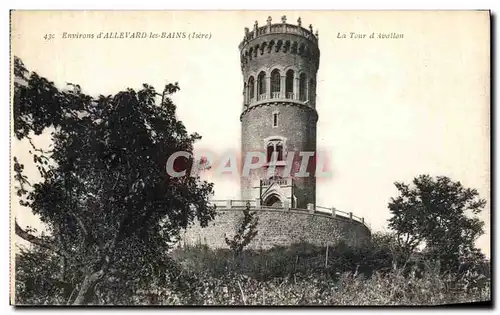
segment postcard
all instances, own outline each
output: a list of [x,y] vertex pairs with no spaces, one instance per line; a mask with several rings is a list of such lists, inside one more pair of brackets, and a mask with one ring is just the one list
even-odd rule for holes
[[368,306],[476,304],[491,305],[490,80],[490,11],[32,11],[12,10],[11,19],[11,305],[233,306],[274,305]]

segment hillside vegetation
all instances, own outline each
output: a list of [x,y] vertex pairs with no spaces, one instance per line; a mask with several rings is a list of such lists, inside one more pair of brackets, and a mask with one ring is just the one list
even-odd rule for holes
[[[178,249],[173,252],[173,257],[181,266],[180,278],[184,271],[194,284],[190,303],[208,305],[412,305],[435,305],[487,301],[491,300],[491,281],[489,273],[489,263],[485,261],[471,262],[463,271],[451,273],[440,269],[440,262],[428,260],[424,255],[415,255],[403,264],[389,247],[377,243],[363,248],[351,249],[340,244],[327,249],[306,244],[296,244],[289,247],[284,247],[263,251],[245,250],[240,256],[234,256],[232,251],[223,249],[213,250],[203,245]],[[185,298],[170,291],[154,302],[167,304],[186,303]]]

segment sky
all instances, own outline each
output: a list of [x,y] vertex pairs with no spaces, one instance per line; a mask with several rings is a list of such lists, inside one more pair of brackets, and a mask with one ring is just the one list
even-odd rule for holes
[[[286,14],[288,23],[295,24],[299,15],[307,28],[309,24],[319,31],[320,65],[318,77],[316,108],[318,115],[317,149],[329,153],[332,177],[317,180],[317,205],[336,208],[365,218],[374,231],[386,231],[390,215],[387,205],[391,197],[398,196],[394,181],[410,182],[417,175],[448,176],[468,187],[475,188],[488,203],[480,218],[485,222],[486,234],[478,240],[478,245],[489,257],[490,249],[490,115],[489,22],[487,12],[434,11],[416,12],[310,11],[292,12],[270,11],[168,12],[61,11],[57,12],[14,12],[12,19],[12,53],[20,57],[28,68],[53,81],[61,89],[68,82],[79,84],[85,93],[95,96],[113,94],[128,87],[139,89],[146,82],[160,91],[167,82],[179,82],[181,90],[173,96],[178,115],[190,132],[196,132],[204,136],[195,148],[220,154],[239,151],[243,80],[241,73],[238,46],[243,37],[245,27],[252,28],[256,19],[263,26],[269,15],[277,22]],[[101,32],[180,32],[209,34],[211,39],[63,39],[63,33],[97,34]],[[239,181],[229,177],[207,176],[215,185],[215,199],[237,199],[239,195]],[[36,177],[36,169],[29,168],[28,143],[12,140],[12,155],[25,160],[28,174]],[[350,39],[350,32],[362,34],[395,33],[404,35],[398,39]],[[20,223],[26,225],[36,224],[36,220],[13,204],[13,209]],[[42,135],[36,142],[47,146],[48,136]]]

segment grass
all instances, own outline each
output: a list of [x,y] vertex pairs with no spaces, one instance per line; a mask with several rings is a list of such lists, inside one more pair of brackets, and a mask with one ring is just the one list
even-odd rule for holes
[[[157,301],[161,304],[241,305],[434,305],[486,301],[491,300],[491,283],[489,278],[471,273],[459,275],[441,273],[430,262],[425,262],[420,270],[415,266],[411,268],[393,267],[390,262],[383,263],[383,255],[371,252],[369,256],[358,250],[343,248],[330,248],[326,260],[326,249],[303,244],[297,244],[287,248],[277,248],[266,251],[245,251],[240,257],[234,257],[229,250],[212,250],[204,246],[198,246],[176,250],[172,254],[174,258],[197,279],[193,284],[191,298],[187,300],[170,291]],[[342,250],[344,255],[338,255]]]
[[[180,248],[170,252],[161,272],[137,277],[128,282],[105,280],[96,287],[94,303],[102,305],[341,305],[363,306],[368,305],[437,305],[487,301],[491,301],[491,282],[489,270],[472,267],[459,274],[443,272],[439,264],[428,261],[415,261],[402,265],[394,262],[393,254],[384,246],[370,246],[363,248],[350,248],[340,243],[327,249],[306,244],[295,244],[288,247],[278,247],[268,250],[245,250],[237,257],[230,250],[220,249],[214,250],[204,246]],[[16,272],[16,289],[21,299],[18,304],[50,305],[66,303],[61,287],[51,279],[59,270],[58,260],[38,255],[24,255],[24,268]],[[43,263],[35,274],[33,267]]]

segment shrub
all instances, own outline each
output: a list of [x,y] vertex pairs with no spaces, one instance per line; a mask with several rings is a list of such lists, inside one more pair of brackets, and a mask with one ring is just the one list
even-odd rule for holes
[[491,281],[488,275],[470,269],[465,273],[442,273],[438,262],[427,261],[424,256],[418,255],[403,264],[394,257],[394,250],[388,250],[388,246],[375,242],[364,248],[351,248],[341,245],[328,247],[328,259],[325,264],[326,249],[306,243],[297,244],[287,247],[277,247],[267,250],[245,250],[238,257],[234,257],[229,249],[212,250],[205,246],[198,246],[176,250],[173,254],[196,278],[199,285],[193,294],[204,305],[432,305],[484,301],[491,300]]

